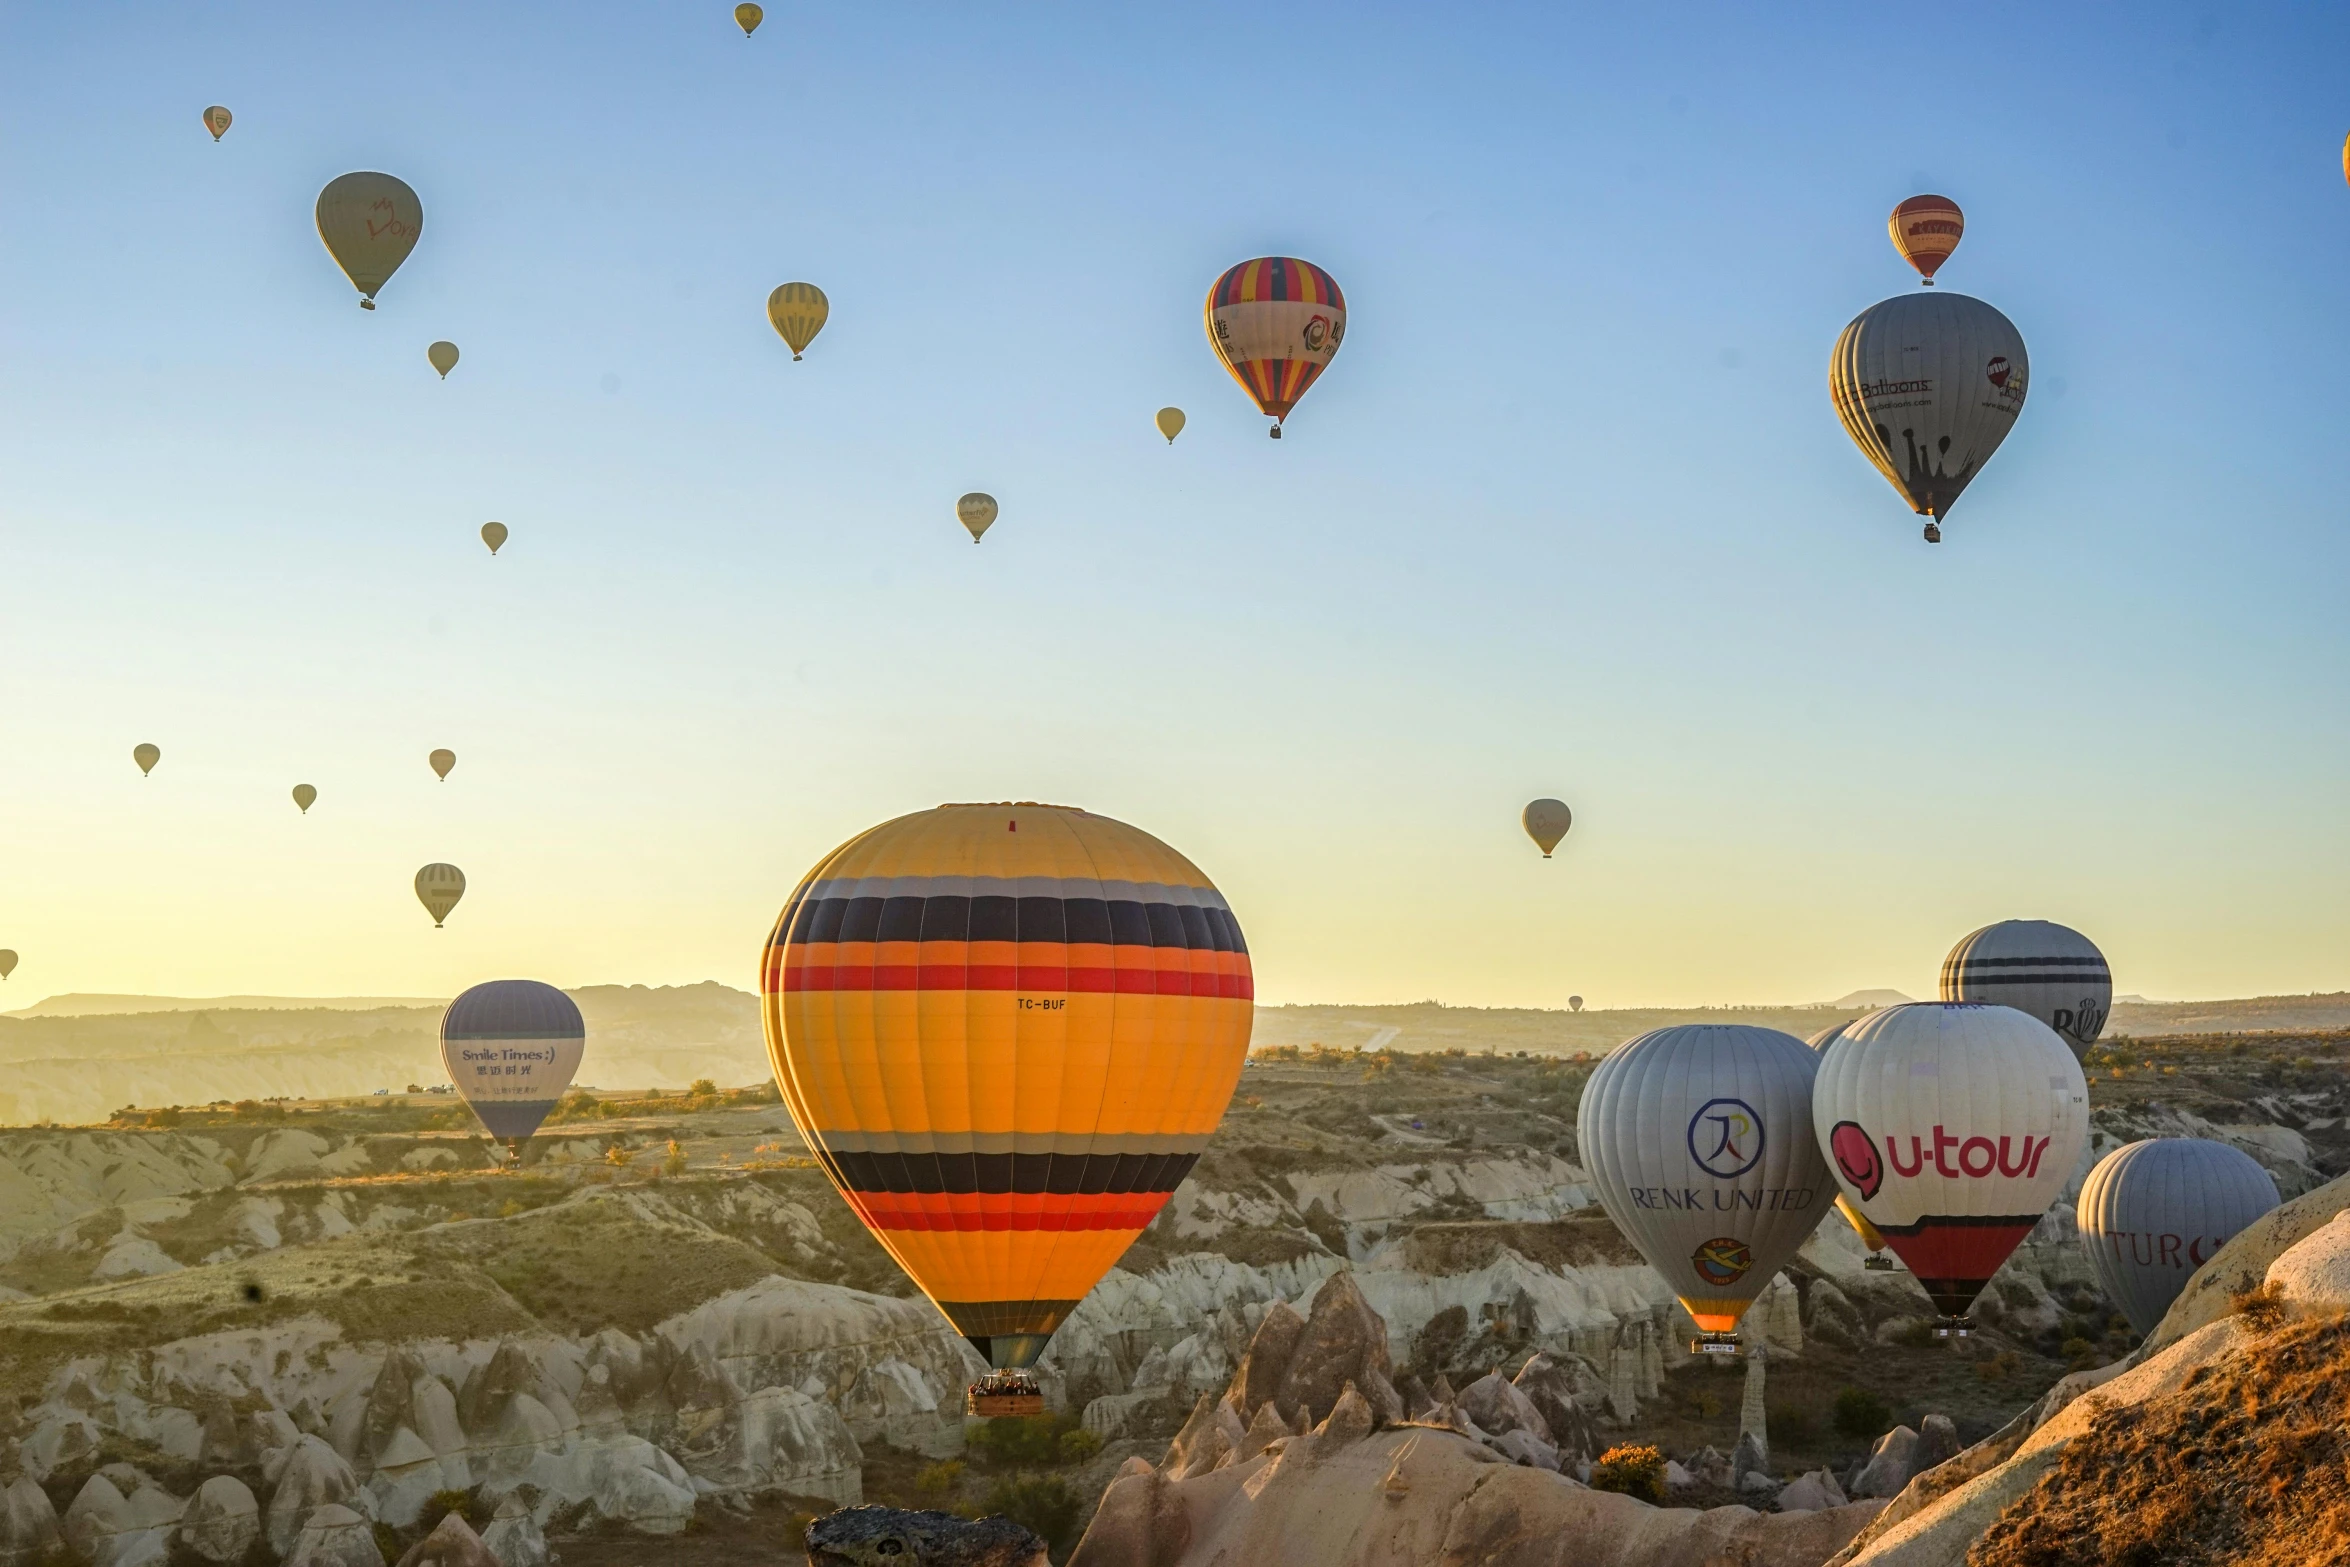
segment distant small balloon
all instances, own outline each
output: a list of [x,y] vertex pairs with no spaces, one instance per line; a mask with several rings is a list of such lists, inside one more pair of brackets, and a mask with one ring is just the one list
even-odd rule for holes
[[992,496],[979,492],[972,492],[961,496],[956,504],[957,517],[970,533],[976,545],[998,516],[998,504]]
[[1580,1012],[1584,1005],[1584,998],[1579,995],[1571,995],[1568,999],[1570,1010],[1574,1012]]
[[1156,426],[1170,445],[1185,426],[1186,416],[1181,408],[1169,406],[1159,410],[1155,417]]
[[829,302],[823,291],[811,282],[788,282],[777,287],[769,296],[766,308],[771,325],[792,350],[795,362],[800,360],[804,351],[829,320]]
[[205,126],[210,132],[217,143],[232,123],[233,117],[229,109],[223,106],[215,105],[207,108],[203,113],[202,119]]
[[1918,195],[1905,200],[1895,208],[1888,221],[1889,235],[1897,251],[1920,273],[1926,285],[1932,286],[1936,270],[1956,249],[1964,232],[1963,211],[1948,198],[1936,195]]
[[295,785],[291,792],[294,801],[305,815],[318,796],[315,787],[306,783]]
[[1569,833],[1573,817],[1568,806],[1559,800],[1546,797],[1530,802],[1522,813],[1522,827],[1541,849],[1544,858],[1549,858],[1557,845]]
[[750,36],[760,24],[763,19],[763,10],[760,5],[745,2],[734,7],[733,15],[745,36]]
[[423,219],[420,202],[414,190],[393,175],[362,171],[339,176],[322,190],[316,205],[316,225],[324,246],[362,296],[361,307],[373,311],[375,295],[412,251],[421,234]]
[[14,950],[0,949],[0,980],[4,980],[12,974],[18,963],[18,955]]
[[414,883],[416,895],[433,917],[437,929],[460,900],[466,889],[465,877],[459,868],[445,863],[433,863],[422,867],[417,874]]
[[502,522],[490,521],[484,525],[480,531],[480,535],[492,554],[496,555],[509,536],[509,530]]
[[441,340],[429,345],[427,353],[428,361],[444,380],[458,362],[460,356],[457,346],[452,342]]
[[160,749],[151,743],[143,743],[134,747],[133,756],[143,775],[151,774],[153,768],[160,760]]
[[428,763],[439,778],[444,782],[456,764],[456,757],[454,751],[444,748],[432,750],[428,758]]

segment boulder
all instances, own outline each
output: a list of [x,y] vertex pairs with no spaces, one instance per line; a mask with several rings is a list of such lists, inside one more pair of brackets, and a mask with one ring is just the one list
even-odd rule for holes
[[1687,1489],[1695,1486],[1699,1482],[1693,1472],[1676,1460],[1668,1460],[1663,1470],[1663,1480],[1668,1490]]
[[1946,1414],[1930,1413],[1921,1420],[1918,1443],[1910,1458],[1910,1473],[1912,1478],[1924,1473],[1956,1456],[1961,1446],[1953,1421]]
[[2308,1315],[2350,1309],[2350,1211],[2345,1211],[2286,1248],[2268,1268],[2264,1279],[2296,1314]]
[[1277,1397],[1282,1379],[1308,1324],[1287,1302],[1277,1300],[1268,1305],[1234,1375],[1231,1393],[1244,1417],[1251,1417],[1258,1408]]
[[1248,1426],[1238,1453],[1238,1461],[1245,1462],[1254,1457],[1272,1443],[1283,1439],[1292,1434],[1282,1421],[1274,1404],[1268,1401],[1258,1407],[1255,1417]]
[[1734,1489],[1744,1490],[1749,1476],[1759,1474],[1768,1480],[1768,1454],[1752,1432],[1741,1433],[1729,1460],[1730,1481]]
[[1777,1500],[1781,1512],[1814,1511],[1846,1505],[1847,1498],[1832,1472],[1823,1468],[1800,1476],[1780,1489]]
[[1549,1438],[1562,1454],[1575,1458],[1592,1458],[1598,1450],[1590,1415],[1605,1404],[1606,1390],[1595,1369],[1579,1356],[1537,1354],[1527,1361],[1512,1382],[1542,1416]]
[[449,1512],[425,1537],[415,1543],[400,1557],[397,1567],[506,1567],[457,1512]]
[[272,1550],[282,1557],[293,1550],[296,1538],[316,1509],[328,1505],[358,1505],[359,1487],[350,1465],[325,1441],[316,1435],[304,1435],[286,1451],[265,1515],[264,1530]]
[[1525,1432],[1547,1447],[1552,1447],[1552,1433],[1544,1415],[1523,1391],[1495,1370],[1473,1383],[1460,1394],[1460,1407],[1483,1430],[1496,1435],[1517,1431]]
[[1318,1290],[1304,1330],[1282,1374],[1276,1400],[1286,1416],[1302,1410],[1317,1418],[1332,1409],[1348,1384],[1360,1384],[1371,1369],[1387,1377],[1393,1371],[1385,1322],[1368,1304],[1351,1272],[1341,1272],[1324,1281]]
[[186,1506],[129,1465],[108,1465],[88,1479],[67,1508],[61,1524],[66,1543],[93,1567],[146,1567],[163,1562],[169,1556],[170,1538]]
[[495,1515],[481,1537],[483,1544],[496,1559],[500,1567],[550,1567],[553,1560],[542,1529],[519,1496],[510,1495],[498,1504]]
[[331,1502],[313,1510],[294,1539],[292,1549],[285,1556],[283,1567],[385,1567],[375,1540],[371,1522],[349,1507]]
[[1521,1465],[1555,1471],[1561,1468],[1558,1449],[1523,1429],[1513,1429],[1491,1438],[1486,1444],[1493,1450]]
[[1235,1459],[1248,1434],[1228,1400],[1219,1400],[1202,1393],[1187,1422],[1170,1447],[1163,1467],[1178,1477],[1210,1472]]
[[664,1535],[682,1532],[693,1515],[697,1496],[689,1476],[668,1454],[639,1437],[620,1437],[594,1446],[587,1451],[588,1499],[601,1519],[623,1523],[639,1532]]
[[1350,1380],[1344,1386],[1329,1414],[1316,1429],[1315,1435],[1321,1439],[1316,1450],[1357,1442],[1370,1435],[1376,1424],[1372,1409]]
[[1913,1474],[1912,1464],[1919,1442],[1919,1433],[1904,1424],[1896,1427],[1876,1442],[1868,1459],[1855,1475],[1849,1491],[1856,1498],[1892,1498],[1906,1486]]
[[1697,1482],[1722,1489],[1730,1489],[1734,1484],[1736,1479],[1731,1459],[1709,1445],[1690,1457],[1685,1467]]
[[178,1539],[185,1548],[207,1561],[222,1565],[240,1563],[262,1533],[259,1503],[249,1488],[241,1481],[229,1475],[217,1475],[205,1480],[189,1501],[179,1521]]
[[1115,1567],[1175,1567],[1191,1544],[1191,1519],[1174,1485],[1163,1472],[1135,1457],[1121,1467],[1106,1490],[1070,1567],[1092,1563]]
[[902,1563],[906,1567],[1049,1567],[1045,1542],[1024,1527],[1002,1516],[968,1520],[941,1512],[903,1510],[879,1506],[862,1506],[830,1513],[811,1524],[806,1537],[810,1567],[864,1567],[870,1563]]
[[48,1496],[29,1475],[20,1474],[0,1491],[0,1562],[19,1564],[38,1561],[57,1547],[61,1539],[58,1517]]

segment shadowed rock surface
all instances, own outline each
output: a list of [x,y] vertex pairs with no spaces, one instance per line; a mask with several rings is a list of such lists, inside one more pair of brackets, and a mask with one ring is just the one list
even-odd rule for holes
[[1046,1544],[1028,1529],[1001,1517],[966,1520],[947,1513],[866,1506],[836,1511],[813,1522],[807,1533],[810,1567],[1047,1567]]

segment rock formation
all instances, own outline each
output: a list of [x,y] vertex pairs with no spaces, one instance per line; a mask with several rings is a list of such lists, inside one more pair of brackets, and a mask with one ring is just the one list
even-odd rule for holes
[[1030,1531],[1000,1516],[970,1521],[947,1513],[863,1506],[833,1512],[813,1522],[806,1535],[810,1567],[1049,1567],[1045,1543]]

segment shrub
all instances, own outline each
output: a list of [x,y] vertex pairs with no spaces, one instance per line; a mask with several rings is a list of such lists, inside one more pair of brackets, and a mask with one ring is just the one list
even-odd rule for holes
[[1718,1394],[1710,1390],[1700,1390],[1694,1396],[1692,1400],[1695,1413],[1700,1419],[1709,1420],[1716,1418],[1722,1413],[1723,1405]]
[[431,1519],[431,1524],[425,1527],[437,1527],[438,1523],[450,1513],[457,1514],[470,1525],[475,1523],[472,1493],[466,1490],[444,1489],[434,1494],[428,1499],[419,1519]]
[[1605,1451],[1593,1469],[1590,1484],[1593,1489],[1619,1493],[1656,1503],[1664,1501],[1664,1456],[1658,1448],[1646,1445],[1620,1444]]
[[2244,1318],[2247,1325],[2256,1331],[2266,1332],[2280,1325],[2285,1318],[2285,1305],[2280,1291],[2275,1284],[2264,1284],[2254,1289],[2235,1293],[2231,1298],[2236,1313]]
[[605,1150],[604,1163],[617,1168],[626,1168],[632,1161],[632,1157],[628,1150],[617,1143]]
[[2088,1340],[2077,1336],[2065,1339],[2060,1346],[2060,1355],[2068,1361],[2078,1361],[2095,1356],[2095,1346]]
[[1891,1410],[1885,1399],[1870,1390],[1847,1386],[1836,1395],[1833,1405],[1832,1421],[1838,1434],[1854,1440],[1873,1440],[1891,1427]]
[[1103,1446],[1102,1438],[1094,1432],[1083,1429],[1062,1432],[1057,1443],[1058,1456],[1064,1464],[1084,1463],[1098,1454]]
[[689,1085],[687,1092],[691,1097],[715,1097],[720,1092],[713,1079],[707,1078],[698,1078]]
[[1078,1431],[1077,1422],[1067,1415],[1048,1414],[1021,1418],[1000,1417],[981,1423],[969,1438],[969,1445],[992,1464],[1004,1466],[1043,1467],[1062,1461],[1061,1437]]
[[1072,1542],[1084,1503],[1078,1492],[1066,1480],[1051,1476],[1024,1474],[997,1480],[987,1492],[977,1516],[1000,1515],[1027,1528],[1045,1540],[1056,1555]]
[[687,1168],[687,1157],[681,1144],[675,1139],[670,1139],[667,1143],[662,1169],[666,1175],[675,1176],[683,1174]]
[[927,1494],[945,1494],[955,1489],[966,1469],[965,1463],[960,1460],[948,1460],[926,1467],[917,1474],[914,1482],[916,1489]]

